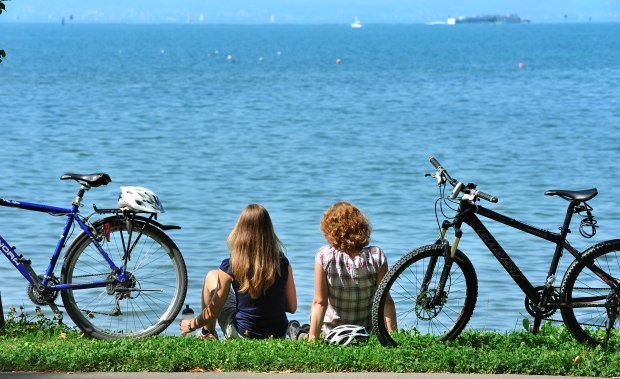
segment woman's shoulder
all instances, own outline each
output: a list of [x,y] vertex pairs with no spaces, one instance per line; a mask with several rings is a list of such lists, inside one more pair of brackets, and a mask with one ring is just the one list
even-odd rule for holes
[[381,264],[382,266],[385,261],[385,254],[383,250],[379,247],[377,246],[368,246],[363,248],[363,252],[367,254],[369,261],[373,262],[377,262],[380,267]]
[[230,258],[227,258],[223,260],[222,261],[219,268],[219,269],[232,276],[232,269],[230,266]]
[[280,258],[280,263],[281,267],[285,268],[290,265],[290,261],[289,260],[283,252],[282,251]]
[[339,251],[330,245],[324,245],[317,250],[316,255],[317,259],[320,255],[322,257],[329,256],[333,256]]
[[366,251],[370,254],[379,255],[383,255],[384,253],[382,249],[379,247],[370,245],[365,247],[362,249]]
[[328,262],[333,261],[334,258],[338,251],[330,245],[326,245],[321,247],[317,250],[315,257],[315,261],[320,263],[324,268]]
[[317,251],[317,253],[321,252],[322,253],[330,253],[336,250],[334,247],[328,244],[327,245],[321,246]]

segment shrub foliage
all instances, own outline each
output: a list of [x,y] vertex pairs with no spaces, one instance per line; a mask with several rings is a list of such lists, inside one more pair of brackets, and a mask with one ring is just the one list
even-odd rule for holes
[[31,317],[12,308],[5,325],[0,331],[0,371],[159,371],[163,372],[192,371],[314,372],[438,372],[593,376],[620,376],[620,354],[615,340],[607,349],[587,347],[575,341],[565,327],[545,325],[539,334],[533,335],[522,330],[508,333],[466,331],[454,341],[440,342],[431,336],[413,333],[399,336],[401,343],[397,348],[382,347],[374,336],[368,343],[351,347],[341,347],[302,341],[278,340],[249,340],[207,341],[192,337],[160,336],[142,339],[126,339],[104,341],[85,338],[80,332],[54,320],[46,319],[41,313]]

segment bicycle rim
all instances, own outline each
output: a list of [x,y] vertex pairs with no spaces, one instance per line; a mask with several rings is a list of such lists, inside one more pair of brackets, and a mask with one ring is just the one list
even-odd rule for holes
[[[615,317],[611,336],[617,339],[620,326],[620,308],[618,294],[598,276],[580,262],[576,261],[568,268],[561,290],[568,307],[562,309],[562,315],[565,323],[573,335],[578,341],[590,344],[602,344],[605,340],[607,319],[608,321],[608,306],[616,304],[609,309]],[[620,279],[620,241],[612,241],[602,243],[594,247],[591,251],[584,255],[584,260],[591,260],[597,266],[615,279]]]
[[[104,339],[111,339],[123,337],[145,337],[160,333],[175,319],[183,303],[187,287],[187,277],[184,261],[176,245],[160,230],[152,226],[148,226],[142,229],[143,224],[139,222],[133,223],[131,246],[142,231],[141,236],[133,247],[126,271],[128,281],[97,288],[65,290],[62,294],[63,302],[70,317],[83,332],[92,337]],[[87,236],[73,245],[66,258],[61,279],[62,283],[75,284],[118,279],[117,275],[112,271],[91,240]],[[114,219],[94,225],[104,237],[100,243],[115,264],[120,266],[123,260],[124,248],[129,243],[126,223],[122,220]],[[110,225],[109,239],[105,237],[104,224]]]
[[[400,259],[388,273],[377,290],[373,304],[373,323],[382,344],[394,346],[412,334],[432,335],[442,340],[455,338],[463,329],[469,320],[474,310],[477,294],[477,278],[473,267],[465,255],[459,251],[455,257],[442,293],[438,286],[445,261],[443,249],[436,245],[430,245],[415,250]],[[385,326],[384,313],[384,305],[389,292],[395,304],[398,333],[389,334]]]

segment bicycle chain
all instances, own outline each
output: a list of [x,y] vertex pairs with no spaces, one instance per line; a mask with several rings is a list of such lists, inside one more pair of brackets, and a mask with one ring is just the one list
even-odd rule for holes
[[610,288],[588,288],[574,287],[573,290],[593,291],[595,290],[608,291],[612,289]]
[[79,278],[88,277],[103,276],[107,276],[110,274],[108,273],[103,273],[101,274],[91,274],[85,275],[73,276],[73,278]]
[[[88,313],[93,314],[97,314],[109,316],[113,316],[113,314],[100,312],[92,311],[88,311]],[[65,309],[67,308],[63,305],[57,304],[53,304],[60,308],[65,308]],[[84,312],[84,310],[80,310],[83,312]]]
[[[597,327],[601,327],[601,325],[594,324],[588,323],[584,323],[578,322],[579,325],[588,326]],[[548,321],[559,323],[564,323],[564,321],[563,320],[549,319],[543,319],[541,320]]]
[[[107,276],[110,274],[108,273],[104,273],[100,274],[91,274],[83,275],[73,276],[73,278],[95,277],[102,276]],[[110,316],[112,314],[107,313],[92,311],[88,311],[88,313],[95,314],[106,315]],[[55,304],[57,307],[66,308],[64,305],[56,304]]]
[[[573,290],[592,291],[608,291],[611,289],[609,288],[590,288],[574,287]],[[602,326],[598,324],[586,323],[578,322],[579,325],[585,326],[598,327],[602,327]],[[548,319],[543,319],[546,321],[556,322],[560,323],[564,323],[564,321],[562,320]]]

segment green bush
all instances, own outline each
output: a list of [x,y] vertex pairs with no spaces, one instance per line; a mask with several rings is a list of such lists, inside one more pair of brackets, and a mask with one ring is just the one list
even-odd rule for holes
[[454,341],[440,342],[428,335],[400,333],[397,337],[400,343],[396,348],[382,347],[376,338],[372,337],[369,342],[358,346],[342,347],[310,342],[273,339],[269,340],[235,340],[219,341],[203,340],[193,337],[160,336],[142,339],[125,339],[106,341],[85,338],[79,331],[70,329],[58,321],[45,319],[42,315],[28,316],[12,308],[4,328],[0,329],[0,371],[159,371],[164,372],[189,371],[319,372],[438,372],[594,376],[620,376],[620,356],[615,343],[606,350],[599,347],[592,348],[576,342],[564,326],[545,325],[537,336],[524,331],[503,333],[467,330]]

